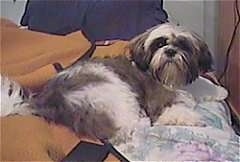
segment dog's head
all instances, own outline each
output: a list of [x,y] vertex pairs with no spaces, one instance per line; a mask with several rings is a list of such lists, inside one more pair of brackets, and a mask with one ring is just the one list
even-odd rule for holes
[[166,23],[155,27],[138,36],[130,41],[129,49],[130,55],[132,59],[139,68],[144,71],[148,71],[152,73],[153,77],[162,83],[170,87],[177,87],[188,84],[195,80],[198,76],[200,72],[205,72],[210,70],[212,65],[212,58],[207,45],[198,35],[185,29],[182,27]]

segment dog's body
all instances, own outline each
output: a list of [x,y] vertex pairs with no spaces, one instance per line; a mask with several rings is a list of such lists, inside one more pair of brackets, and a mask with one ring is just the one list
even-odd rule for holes
[[91,61],[81,62],[58,74],[58,76],[50,81],[43,91],[34,99],[34,103],[38,110],[38,115],[42,116],[51,121],[54,121],[68,126],[77,133],[93,136],[101,139],[106,138],[108,139],[118,132],[124,132],[130,135],[141,118],[148,116],[152,122],[156,121],[158,117],[161,113],[164,107],[170,104],[174,98],[174,92],[166,89],[158,82],[148,75],[151,75],[141,71],[128,60],[124,57],[118,57],[113,59],[98,59]]
[[139,122],[142,118],[150,118],[149,122],[162,121],[158,119],[164,110],[166,106],[170,106],[174,102],[175,94],[175,90],[183,85],[189,84],[197,78],[200,71],[207,71],[211,65],[211,56],[205,43],[194,34],[180,27],[168,24],[164,24],[153,28],[133,39],[130,43],[129,48],[131,61],[123,57],[95,60],[81,62],[81,61],[61,72],[48,83],[41,92],[34,97],[30,101],[36,115],[42,116],[48,120],[67,126],[77,133],[102,139],[110,139],[119,133],[122,139],[129,138]]
[[181,27],[168,24],[164,24],[153,28],[132,40],[129,46],[130,55],[135,65],[125,58],[119,57],[112,59],[95,60],[78,63],[60,73],[53,79],[48,84],[38,96],[33,99],[38,115],[42,116],[51,121],[69,126],[72,130],[78,133],[96,137],[102,139],[109,139],[117,133],[123,134],[123,138],[131,135],[140,119],[146,117],[150,118],[151,123],[154,123],[162,113],[165,107],[170,105],[173,101],[175,97],[175,90],[179,87],[190,83],[197,78],[201,69],[206,70],[210,67],[209,63],[212,61],[206,44],[194,34],[187,31]]

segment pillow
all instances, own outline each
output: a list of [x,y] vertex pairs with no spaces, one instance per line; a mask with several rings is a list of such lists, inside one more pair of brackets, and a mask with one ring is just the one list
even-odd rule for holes
[[215,84],[210,81],[210,80],[200,76],[200,77],[196,79],[193,83],[186,86],[183,89],[192,94],[197,102],[218,101],[222,101],[227,98],[228,94],[227,90],[223,87]]
[[128,40],[137,35],[143,32],[147,29],[160,23],[166,22],[168,17],[166,12],[163,8],[163,0],[139,1],[95,1],[91,0],[85,1],[74,0],[73,2],[52,0],[54,1],[41,1],[29,0],[26,5],[25,12],[21,20],[21,25],[26,26],[31,30],[54,34],[64,35],[78,30],[82,30],[90,41],[121,39],[124,40]]

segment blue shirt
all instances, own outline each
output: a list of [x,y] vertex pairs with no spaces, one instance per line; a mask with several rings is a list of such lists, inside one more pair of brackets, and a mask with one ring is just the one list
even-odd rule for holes
[[87,38],[91,41],[119,39],[128,40],[149,28],[156,25],[167,21],[167,14],[163,8],[163,4],[162,0],[73,0],[69,1],[49,0],[38,1],[34,0],[29,0],[27,3],[24,14],[21,21],[21,25],[26,26],[31,30],[49,33],[53,34],[64,35],[78,30],[82,30]]

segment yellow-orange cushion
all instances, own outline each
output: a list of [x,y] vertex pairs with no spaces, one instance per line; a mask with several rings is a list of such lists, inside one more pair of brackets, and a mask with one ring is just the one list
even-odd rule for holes
[[127,55],[127,49],[128,41],[117,40],[117,42],[116,40],[113,44],[106,46],[97,46],[97,47],[92,57],[94,58],[98,57],[96,58],[114,57],[121,55]]
[[23,85],[28,87],[32,87],[40,85],[50,78],[56,73],[52,65],[54,63],[58,62],[64,65],[69,65],[84,54],[91,46],[90,42],[88,41],[80,31],[64,36],[59,36],[36,32],[24,29],[15,28],[11,27],[5,23],[1,23],[1,38],[2,36],[1,45],[1,73],[10,77],[19,82]]

